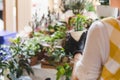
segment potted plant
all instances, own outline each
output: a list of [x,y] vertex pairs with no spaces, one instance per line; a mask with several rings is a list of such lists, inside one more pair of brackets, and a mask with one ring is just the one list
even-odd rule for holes
[[87,31],[93,21],[92,19],[89,19],[83,15],[80,15],[80,14],[76,16],[72,18],[71,17],[70,24],[72,27],[73,25],[73,30],[67,33],[64,47],[66,54],[71,55],[69,54],[75,55],[73,54],[77,52],[76,51],[82,52],[81,53],[81,55],[84,48],[87,35]]
[[26,51],[28,57],[30,57],[30,65],[34,65],[37,64],[38,60],[38,56],[42,50],[42,46],[39,41],[38,37],[31,37],[33,38],[29,38],[24,41],[24,48],[23,46],[24,51]]
[[84,9],[85,5],[85,2],[87,1],[83,0],[62,0],[62,2],[60,6],[61,10],[64,12],[66,12],[68,10],[72,10],[74,14],[79,14],[80,13],[81,14]]
[[71,18],[70,23],[69,25],[73,27],[73,31],[70,32],[71,36],[77,41],[79,41],[80,38],[83,32],[87,31],[87,30],[93,21],[94,20],[90,19],[83,15],[79,14],[77,15],[76,16]]
[[56,79],[57,80],[72,80],[70,79],[71,77],[72,71],[72,67],[67,63],[64,64],[57,67],[57,71],[56,76],[57,74]]
[[74,29],[76,31],[83,31],[81,30],[85,29],[85,24],[87,20],[86,16],[85,16],[78,14],[80,15],[77,15],[71,19],[70,23],[71,27],[72,25]]
[[30,74],[34,74],[34,73],[29,63],[28,59],[27,54],[26,55],[23,49],[23,45],[24,47],[23,43],[20,38],[16,38],[7,48],[5,47],[1,47],[4,49],[0,50],[2,57],[3,55],[3,60],[1,57],[2,62],[1,60],[2,63],[0,63],[0,68],[1,66],[3,76],[8,76],[6,77],[10,80],[19,80],[20,77],[23,76],[23,72],[26,71],[30,76]]

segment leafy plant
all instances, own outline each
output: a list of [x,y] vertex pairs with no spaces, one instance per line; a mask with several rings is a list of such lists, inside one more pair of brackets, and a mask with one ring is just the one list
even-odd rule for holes
[[[77,14],[82,13],[83,10],[85,6],[85,0],[62,0],[62,3],[60,7],[63,12],[66,12],[68,10],[72,10],[74,14]],[[61,6],[62,6],[62,7],[61,8]]]
[[53,65],[55,68],[60,62],[61,64],[61,59],[64,55],[65,57],[65,53],[63,48],[59,46],[55,46],[51,45],[48,47],[44,47],[44,50],[45,48],[47,58],[45,59],[51,64],[49,65]]
[[[1,55],[0,59],[1,59],[0,63],[0,67],[2,71],[1,74],[5,76],[6,74],[9,80],[16,80],[21,76],[23,75],[23,71],[26,70],[29,75],[32,73],[33,75],[34,73],[30,65],[29,64],[28,59],[26,58],[22,55],[18,53],[18,54],[11,53],[13,52],[13,48],[12,50],[11,46],[6,46],[5,48],[2,44],[0,52]],[[18,48],[19,47],[15,48],[18,49]],[[7,69],[7,74],[6,72]]]
[[70,0],[72,1],[72,5],[71,8],[74,14],[82,14],[85,7],[86,0]]
[[52,34],[57,31],[60,31],[65,32],[67,30],[66,26],[62,25],[55,24],[54,26],[50,25],[48,27],[48,32]]
[[36,56],[40,51],[41,53],[42,48],[42,44],[41,46],[37,37],[34,37],[32,38],[29,39],[29,38],[24,41],[24,45],[23,49],[27,54],[27,56]]
[[85,4],[85,9],[88,11],[95,11],[95,9],[93,5],[92,1],[87,1]]
[[65,76],[65,80],[70,80],[70,79],[72,72],[72,67],[68,64],[66,63],[57,67],[57,71],[56,76],[57,74],[56,80],[60,80],[61,77]]
[[[11,43],[8,47],[8,48],[3,47],[3,48],[1,47],[0,53],[2,56],[0,58],[1,59],[0,66],[1,70],[2,68],[2,73],[4,73],[4,70],[8,69],[9,73],[8,71],[7,76],[10,80],[16,80],[23,75],[23,71],[25,70],[30,76],[31,72],[33,75],[34,73],[32,69],[28,60],[30,58],[33,56],[35,56],[37,52],[41,51],[42,48],[38,41],[36,37],[31,38],[27,39],[22,38],[18,37],[19,38],[11,39]],[[9,55],[10,53],[10,57],[6,57]]]
[[9,46],[4,45],[0,45],[0,70],[1,68],[0,74],[3,75],[5,70],[8,66],[8,61],[11,59],[12,55],[9,50]]
[[68,25],[73,26],[74,30],[77,31],[81,31],[85,29],[85,28],[88,29],[92,23],[94,21],[90,18],[85,17],[87,16],[82,15],[78,14],[80,15],[76,15],[76,16],[71,18],[70,20],[70,24]]
[[71,19],[71,25],[74,26],[74,30],[77,31],[81,31],[86,27],[84,27],[87,20],[88,19],[84,16],[82,15],[78,15],[74,17]]

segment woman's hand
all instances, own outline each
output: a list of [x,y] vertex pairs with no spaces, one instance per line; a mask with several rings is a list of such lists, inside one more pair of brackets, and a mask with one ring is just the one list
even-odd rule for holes
[[76,67],[76,63],[80,60],[82,56],[81,53],[76,53],[74,57],[74,64],[72,74],[71,80],[78,80],[76,74],[76,69],[75,71]]

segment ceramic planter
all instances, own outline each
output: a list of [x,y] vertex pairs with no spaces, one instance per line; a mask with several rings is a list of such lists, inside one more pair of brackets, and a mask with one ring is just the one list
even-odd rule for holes
[[98,16],[98,18],[105,17],[117,17],[118,15],[118,8],[114,8],[107,5],[98,5],[97,8],[96,12]]

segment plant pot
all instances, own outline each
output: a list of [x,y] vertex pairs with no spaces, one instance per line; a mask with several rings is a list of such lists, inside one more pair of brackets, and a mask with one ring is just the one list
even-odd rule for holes
[[114,8],[106,5],[98,5],[97,8],[96,12],[99,18],[104,17],[117,17],[118,13],[118,8]]
[[38,53],[37,57],[38,55],[38,60],[42,60],[45,56],[44,54],[46,53],[44,50],[42,51],[39,53]]
[[38,57],[36,56],[32,56],[34,57],[30,58],[30,65],[32,66],[37,64],[38,62]]
[[33,80],[28,76],[22,76],[17,80]]
[[7,76],[0,75],[0,80],[8,80]]
[[67,77],[63,76],[59,79],[62,80],[66,80],[66,78]]

